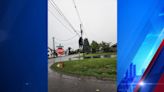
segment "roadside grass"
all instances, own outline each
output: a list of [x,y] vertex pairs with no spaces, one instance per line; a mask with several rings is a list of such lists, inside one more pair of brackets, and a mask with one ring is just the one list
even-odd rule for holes
[[[107,53],[103,52],[97,52],[99,53],[94,53],[90,54],[92,53],[88,54],[84,53],[84,56],[87,57],[97,56],[102,55],[116,55],[118,53],[114,52],[105,52]],[[83,53],[80,53],[80,57],[83,57]],[[78,58],[79,58],[79,56],[75,57]]]
[[85,56],[92,56],[105,55],[116,55],[116,52],[108,52],[106,53],[97,53],[89,54],[85,54]]
[[67,74],[75,75],[80,76],[88,76],[95,77],[99,79],[105,79],[112,80],[116,80],[116,58],[92,58],[94,59],[89,59],[79,60],[64,62],[64,68],[59,68],[57,67],[57,63],[56,63],[50,67],[52,68],[52,69],[58,72],[59,72]]

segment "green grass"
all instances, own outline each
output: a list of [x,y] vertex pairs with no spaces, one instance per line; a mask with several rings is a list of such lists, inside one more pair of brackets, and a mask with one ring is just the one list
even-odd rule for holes
[[73,61],[64,62],[64,67],[65,68],[61,69],[57,67],[57,63],[55,63],[55,64],[50,67],[58,72],[61,72],[67,74],[82,76],[91,76],[95,77],[99,79],[105,79],[116,80],[116,58],[98,58],[94,59],[89,59]]
[[[116,55],[118,53],[114,52],[109,52],[103,53],[105,52],[98,52],[100,53],[87,54],[85,53],[84,55],[87,57],[89,57],[101,55]],[[83,55],[84,54],[80,53],[80,57],[83,57]],[[79,58],[79,56],[75,57],[78,58]]]
[[97,53],[89,54],[85,54],[85,56],[91,56],[104,55],[116,55],[116,52],[108,52],[106,53]]

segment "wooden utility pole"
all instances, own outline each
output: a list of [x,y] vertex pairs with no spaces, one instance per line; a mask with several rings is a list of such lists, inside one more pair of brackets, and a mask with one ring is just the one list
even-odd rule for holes
[[55,49],[55,37],[51,38],[53,39],[53,54],[55,58],[55,52],[56,54]]
[[[81,30],[81,37],[83,39],[83,29],[82,29],[82,24],[80,24],[80,30]],[[83,53],[83,59],[84,59],[84,42],[82,42],[83,44],[82,44],[81,48]],[[82,40],[83,41],[83,40]]]

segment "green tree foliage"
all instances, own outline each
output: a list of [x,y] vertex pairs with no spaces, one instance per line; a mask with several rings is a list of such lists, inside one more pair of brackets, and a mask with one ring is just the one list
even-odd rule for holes
[[92,53],[96,53],[99,49],[100,46],[99,45],[96,41],[92,41],[91,45]]
[[110,43],[107,43],[102,41],[99,45],[100,45],[102,51],[105,52],[109,52],[110,50]]
[[111,47],[111,51],[113,52],[117,52],[117,43],[113,44]]
[[84,53],[90,53],[90,46],[89,42],[87,38],[85,38],[84,41],[83,49]]

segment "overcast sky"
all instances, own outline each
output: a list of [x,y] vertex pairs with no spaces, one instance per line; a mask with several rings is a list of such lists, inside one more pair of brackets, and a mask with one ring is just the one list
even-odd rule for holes
[[[117,0],[75,0],[78,10],[80,14],[81,20],[82,20],[85,33],[84,32],[84,37],[87,37],[90,43],[94,40],[98,42],[102,42],[103,41],[108,42],[112,42],[113,44],[117,42]],[[53,47],[52,42],[52,38],[54,35],[55,39],[55,45],[59,45],[60,42],[64,47],[65,49],[69,47],[73,47],[71,48],[76,49],[78,48],[78,41],[79,37],[77,36],[74,38],[73,38],[76,34],[63,19],[60,15],[55,9],[53,5],[49,2],[48,23],[48,45],[51,49]],[[77,14],[72,0],[53,0],[67,18],[78,32],[79,32],[80,28],[79,27],[80,22]],[[65,27],[62,25],[63,24],[67,27]],[[70,41],[65,41],[65,40],[69,40]],[[69,28],[70,30],[66,29]],[[58,20],[60,20],[60,22],[59,22]],[[59,23],[62,22],[62,24],[61,23]]]

